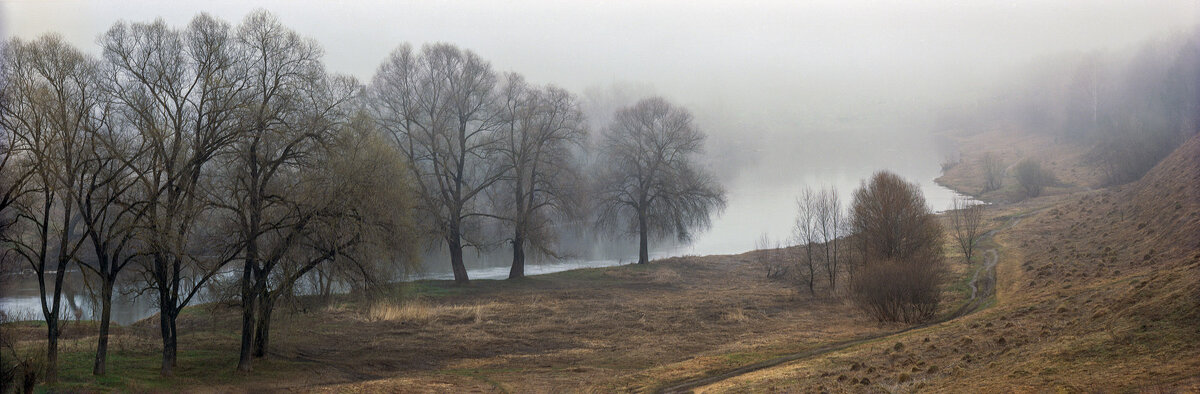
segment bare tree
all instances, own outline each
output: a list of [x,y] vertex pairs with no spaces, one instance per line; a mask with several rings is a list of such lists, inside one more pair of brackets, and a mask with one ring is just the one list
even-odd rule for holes
[[[13,100],[21,100],[22,90],[26,89],[27,82],[16,80],[22,72],[14,71],[16,60],[13,46],[14,42],[6,41],[0,50],[3,56],[0,60],[0,156],[0,217],[0,237],[15,223],[16,217],[11,208],[22,195],[30,191],[25,182],[36,173],[28,170],[21,159],[29,154],[19,140],[13,129],[19,126],[7,124],[11,121],[19,122],[17,113],[27,113],[29,108]],[[8,257],[6,252],[0,258]]]
[[824,267],[830,287],[830,293],[836,291],[837,278],[839,271],[838,252],[838,240],[841,235],[843,223],[841,202],[836,188],[821,189],[816,198],[816,223],[823,251]]
[[258,280],[262,281],[254,343],[254,357],[264,357],[269,344],[270,324],[273,307],[280,298],[292,295],[298,281],[318,268],[336,265],[338,270],[352,277],[355,285],[377,288],[398,276],[398,270],[412,270],[417,260],[415,252],[419,236],[412,218],[415,198],[405,160],[395,147],[388,143],[375,126],[375,121],[360,111],[337,130],[326,149],[315,152],[312,164],[301,175],[292,191],[299,196],[297,208],[311,218],[303,231],[294,235],[296,246],[288,249]]
[[236,230],[230,248],[241,250],[240,259],[243,263],[241,294],[243,313],[241,346],[238,371],[250,371],[252,354],[260,357],[266,353],[253,351],[257,316],[270,316],[270,304],[259,301],[259,296],[267,293],[268,281],[277,265],[299,245],[298,240],[308,229],[322,208],[320,202],[302,201],[306,197],[295,193],[303,179],[299,174],[313,170],[313,157],[333,139],[339,123],[344,123],[357,85],[352,79],[327,76],[320,59],[323,50],[314,41],[302,38],[265,11],[257,11],[247,16],[232,39],[245,70],[237,73],[246,80],[241,128],[233,137],[229,155],[220,160],[222,172],[216,180],[220,191],[213,196]]
[[873,175],[869,183],[865,182],[854,192],[851,222],[854,231],[858,237],[863,254],[868,260],[877,259],[908,260],[932,253],[940,254],[941,229],[927,206],[919,187],[890,172],[881,171]]
[[581,146],[586,137],[583,117],[575,97],[565,90],[555,87],[540,88],[531,86],[518,74],[511,73],[506,75],[501,91],[501,107],[499,135],[499,156],[509,171],[499,183],[493,200],[500,205],[500,213],[512,225],[513,236],[510,242],[513,249],[513,259],[509,279],[524,277],[526,246],[531,246],[542,255],[559,256],[554,249],[555,235],[553,228],[556,218],[577,216],[582,179],[572,149]]
[[[15,230],[3,234],[4,240],[20,260],[28,264],[37,275],[42,313],[47,325],[46,381],[52,383],[57,381],[57,363],[63,283],[69,264],[75,260],[84,242],[71,193],[78,187],[84,158],[80,150],[86,135],[98,122],[95,116],[98,103],[95,91],[95,61],[53,34],[29,42],[14,39],[5,45],[3,56],[4,99],[0,103],[0,125],[12,136],[10,155],[17,151],[21,171],[28,173],[24,191],[8,191],[16,211]],[[47,275],[53,275],[52,289],[47,289]]]
[[798,272],[798,277],[808,289],[811,295],[815,295],[815,283],[817,276],[816,270],[818,265],[818,260],[814,255],[814,250],[819,251],[820,246],[816,245],[820,238],[821,227],[820,222],[820,208],[822,196],[810,188],[806,188],[796,200],[798,211],[794,226],[794,238],[796,245],[802,246],[804,250],[804,257],[798,262],[799,268],[807,272]]
[[[236,52],[232,50],[230,25],[201,13],[182,31],[170,28],[161,20],[150,23],[117,23],[100,38],[104,58],[110,66],[106,82],[119,112],[148,150],[146,157],[132,162],[137,180],[136,188],[147,206],[139,224],[139,242],[148,256],[143,272],[148,286],[157,296],[163,351],[161,374],[171,376],[176,363],[178,332],[176,318],[217,271],[236,256],[239,244],[223,250],[212,245],[231,244],[213,225],[209,164],[234,141],[241,129],[239,111],[243,108],[246,85]],[[210,230],[210,239],[203,239],[202,229]]]
[[648,263],[649,237],[672,234],[682,241],[689,241],[694,231],[710,227],[712,214],[723,209],[726,203],[724,190],[709,173],[699,168],[694,157],[701,152],[705,136],[693,126],[691,113],[659,97],[642,99],[632,106],[619,110],[602,138],[597,189],[599,204],[599,223],[603,228],[627,224],[626,230],[639,236],[639,264]]
[[975,247],[983,235],[983,206],[979,204],[971,204],[964,197],[956,196],[953,200],[949,213],[952,229],[952,235],[964,256],[966,263],[970,264]]
[[980,159],[980,166],[983,172],[985,184],[982,192],[986,192],[1001,189],[1005,170],[1004,164],[999,156],[991,152],[986,152]]
[[1018,182],[1025,191],[1026,196],[1031,197],[1036,197],[1042,194],[1045,187],[1056,183],[1055,175],[1045,168],[1036,160],[1027,158],[1018,163],[1014,169],[1015,175]]
[[[105,122],[88,134],[81,144],[83,160],[81,171],[76,174],[78,187],[72,190],[71,197],[78,208],[81,226],[92,248],[91,259],[80,259],[80,266],[98,277],[100,281],[99,291],[94,294],[101,304],[100,322],[93,371],[94,375],[104,375],[106,371],[108,340],[111,321],[112,297],[119,274],[139,256],[132,251],[136,244],[137,224],[146,210],[146,204],[134,194],[137,180],[132,163],[141,159],[148,151],[121,126]],[[110,119],[104,114],[110,106],[106,105],[101,115],[103,119]]]
[[790,263],[786,262],[786,253],[783,251],[779,241],[772,241],[767,233],[763,232],[755,243],[755,249],[758,253],[760,261],[759,262],[763,268],[768,279],[773,279],[785,277],[790,273]]
[[929,210],[918,185],[906,181],[893,173],[882,171],[877,173],[854,192],[851,221],[864,263],[855,275],[853,289],[855,301],[860,307],[879,320],[913,322],[927,319],[935,312],[940,299],[939,285],[942,269],[941,237],[943,232],[935,217]]
[[446,242],[456,283],[464,284],[470,281],[461,255],[465,246],[480,246],[469,231],[470,220],[488,216],[475,200],[507,172],[507,166],[494,159],[498,141],[495,134],[498,119],[494,101],[496,77],[489,64],[471,51],[462,50],[450,44],[425,45],[418,54],[407,43],[394,50],[380,67],[371,83],[370,92],[376,117],[382,130],[389,134],[405,156],[420,198],[420,208],[433,236]]

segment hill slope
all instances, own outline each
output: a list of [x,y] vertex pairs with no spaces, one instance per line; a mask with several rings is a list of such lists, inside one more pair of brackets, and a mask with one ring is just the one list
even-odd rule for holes
[[1001,255],[996,306],[968,317],[811,360],[801,361],[723,381],[707,389],[734,390],[807,387],[835,391],[890,391],[917,388],[938,391],[1017,391],[1176,388],[1200,389],[1200,135],[1189,140],[1138,182],[1115,188],[1031,201],[1005,210],[1028,214],[996,237]]

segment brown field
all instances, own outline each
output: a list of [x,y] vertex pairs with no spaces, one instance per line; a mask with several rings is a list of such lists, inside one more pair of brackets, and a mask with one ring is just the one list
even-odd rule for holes
[[[1200,391],[1200,158],[1200,138],[1194,138],[1140,182],[1110,189],[1058,188],[1048,196],[988,208],[988,227],[998,231],[980,247],[998,255],[994,284],[980,282],[996,290],[980,312],[890,336],[906,326],[877,324],[837,297],[810,297],[788,282],[767,279],[759,264],[763,251],[739,255],[673,258],[646,264],[570,271],[513,281],[477,281],[466,287],[435,281],[406,285],[392,303],[337,300],[326,305],[300,300],[284,305],[273,324],[272,351],[249,375],[235,373],[238,315],[236,305],[212,304],[190,308],[181,319],[181,355],[177,378],[157,378],[158,334],[153,318],[114,332],[109,377],[90,377],[91,327],[87,322],[69,325],[63,345],[61,389],[73,391],[154,391],[251,392],[281,390],[344,392],[573,392],[654,391],[791,355],[806,355],[697,388],[701,392],[788,391],[872,392],[921,391],[982,392],[1035,391]],[[947,317],[967,301],[967,282],[980,264],[965,265],[947,241],[949,272],[941,316]],[[29,351],[37,348],[44,329],[35,323],[8,324]],[[940,180],[969,191],[970,166],[962,163]],[[1087,176],[1059,176],[1065,181],[1086,184]],[[837,350],[811,352],[841,343]],[[977,142],[998,137],[979,134]],[[1059,168],[1062,174],[1088,174]],[[1052,165],[1083,165],[1065,160]]]
[[967,392],[1200,391],[1200,137],[1194,137],[1139,182],[1110,189],[1041,198],[999,208],[1001,215],[1030,215],[996,237],[1001,254],[996,305],[984,311],[946,323],[726,380],[697,390],[707,392],[777,391],[886,392],[931,391]]
[[[766,279],[755,251],[744,255],[672,258],[649,264],[578,270],[511,281],[478,280],[463,288],[448,282],[421,282],[405,287],[402,301],[369,303],[346,301],[320,307],[290,303],[273,323],[271,355],[248,376],[235,374],[239,311],[235,305],[210,304],[193,308],[180,319],[182,336],[179,376],[171,379],[156,378],[158,347],[155,318],[116,331],[112,346],[112,376],[99,379],[90,376],[91,330],[81,325],[68,329],[60,388],[86,390],[121,390],[258,391],[262,390],[371,391],[518,391],[651,391],[671,383],[701,377],[834,342],[879,335],[904,327],[873,322],[840,298],[801,294],[792,283]],[[44,329],[26,324],[16,329],[28,348],[36,348]],[[964,298],[959,289],[947,289],[946,314]],[[966,272],[966,267],[952,267],[957,272]]]

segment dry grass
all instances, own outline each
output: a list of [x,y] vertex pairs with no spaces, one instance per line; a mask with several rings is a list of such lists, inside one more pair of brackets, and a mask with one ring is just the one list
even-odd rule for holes
[[[648,264],[571,271],[513,281],[477,281],[461,287],[447,281],[421,282],[408,289],[404,301],[357,301],[347,298],[323,305],[300,301],[283,305],[274,315],[271,350],[268,359],[257,361],[253,375],[235,374],[232,368],[237,352],[240,312],[235,305],[215,304],[189,307],[179,319],[181,359],[178,378],[158,379],[156,369],[160,343],[156,318],[115,329],[109,346],[122,373],[120,379],[96,379],[87,374],[94,338],[82,324],[64,334],[62,359],[73,378],[64,390],[200,390],[224,392],[290,391],[382,392],[543,391],[648,391],[679,380],[709,375],[830,342],[866,336],[896,328],[874,324],[846,303],[832,298],[810,298],[785,281],[766,280],[754,255],[673,258]],[[44,327],[12,325],[24,349],[38,350]]]
[[[1062,184],[1045,188],[1044,195],[1056,195],[1098,188],[1102,181],[1101,171],[1087,162],[1086,155],[1090,147],[1058,140],[1049,136],[1031,133],[1027,134],[1006,130],[995,130],[976,134],[947,136],[958,144],[962,157],[962,161],[945,169],[942,176],[936,179],[938,183],[966,194],[973,195],[988,201],[1013,202],[1023,200],[1025,196],[1016,179],[1011,167],[1023,159],[1038,159]],[[983,170],[979,159],[987,152],[997,155],[1008,169],[999,190],[982,193],[984,186]]]
[[986,392],[1105,391],[1196,391],[1200,376],[1200,260],[1200,159],[1200,137],[1195,137],[1137,183],[1117,188],[1038,199],[1002,208],[1003,214],[1029,212],[1033,214],[997,236],[1002,255],[998,271],[998,304],[993,308],[950,322],[823,356],[752,373],[708,387],[706,391],[812,390],[837,392],[882,391]]
[[379,322],[383,321],[404,323],[423,324],[435,324],[441,321],[456,321],[469,320],[477,324],[485,321],[489,312],[495,309],[499,305],[493,302],[469,305],[443,305],[431,304],[423,300],[418,299],[399,303],[384,301],[373,303],[366,309],[365,320],[373,322]]

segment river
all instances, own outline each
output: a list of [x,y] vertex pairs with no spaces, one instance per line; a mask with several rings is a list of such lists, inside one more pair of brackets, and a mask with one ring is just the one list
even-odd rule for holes
[[[878,170],[887,169],[919,184],[931,209],[938,211],[946,209],[957,194],[933,182],[939,174],[943,155],[937,148],[933,137],[924,133],[905,135],[856,132],[851,130],[823,140],[826,148],[804,146],[802,135],[765,148],[742,148],[741,167],[724,181],[728,199],[728,206],[713,222],[712,228],[698,235],[691,244],[659,247],[652,252],[652,258],[688,255],[732,254],[752,250],[763,233],[772,240],[786,243],[790,236],[796,212],[795,198],[804,187],[836,187],[845,206],[860,182]],[[580,256],[557,261],[531,262],[526,269],[529,276],[573,269],[628,264],[636,259],[636,241],[586,235],[564,243],[573,245],[571,255]],[[11,318],[41,319],[41,310],[36,280],[26,276],[0,277],[0,309]],[[113,322],[124,325],[153,315],[156,311],[152,295],[136,296],[127,292],[118,292],[113,309]],[[474,279],[501,279],[507,277],[509,258],[503,249],[489,254],[466,253],[470,277]],[[94,309],[81,276],[77,271],[70,274],[66,288],[69,300],[64,308],[68,317],[89,319]],[[407,279],[452,279],[446,259],[428,255],[420,273],[411,276]]]

